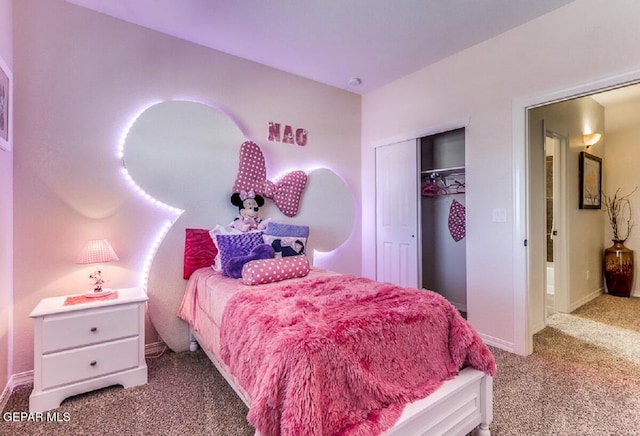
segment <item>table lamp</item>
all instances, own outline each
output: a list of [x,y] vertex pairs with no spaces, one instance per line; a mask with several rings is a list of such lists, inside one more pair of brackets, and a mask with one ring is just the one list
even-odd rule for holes
[[96,268],[94,272],[89,276],[93,283],[94,289],[84,293],[88,297],[96,297],[110,294],[113,290],[101,286],[106,282],[102,277],[102,270],[97,264],[119,260],[117,255],[106,239],[88,241],[83,249],[76,259],[76,263],[83,264],[96,264]]

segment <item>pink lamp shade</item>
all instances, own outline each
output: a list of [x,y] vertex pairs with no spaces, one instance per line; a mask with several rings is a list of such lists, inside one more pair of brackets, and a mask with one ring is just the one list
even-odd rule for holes
[[99,240],[89,240],[83,249],[76,259],[76,263],[83,264],[91,264],[115,261],[119,260],[117,255],[106,239]]

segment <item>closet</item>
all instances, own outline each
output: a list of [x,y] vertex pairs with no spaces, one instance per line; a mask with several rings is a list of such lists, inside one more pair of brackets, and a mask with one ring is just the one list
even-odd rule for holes
[[441,294],[461,311],[466,311],[466,249],[465,160],[465,129],[455,130],[419,139],[420,171],[421,184],[420,195],[420,214],[421,236],[420,246],[421,254],[422,288],[429,289]]
[[466,231],[465,208],[465,132],[463,128],[420,138],[382,146],[376,147],[376,272],[378,280],[405,286],[429,289],[441,294],[460,310],[466,312]]

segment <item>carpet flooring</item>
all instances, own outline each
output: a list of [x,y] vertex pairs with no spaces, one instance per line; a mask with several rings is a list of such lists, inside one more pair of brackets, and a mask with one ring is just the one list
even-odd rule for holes
[[[627,299],[602,295],[571,314],[556,314],[551,317],[548,326],[534,337],[534,353],[525,358],[491,347],[499,367],[494,381],[494,420],[491,427],[492,435],[553,435],[640,436],[640,298]],[[167,352],[157,358],[148,358],[149,384],[128,389],[113,387],[69,398],[57,410],[62,422],[15,422],[5,420],[6,412],[28,412],[28,398],[32,386],[24,386],[13,392],[0,420],[0,435],[197,435],[230,436],[253,435],[254,431],[245,418],[247,409],[215,369],[202,351],[179,353]]]
[[[148,370],[148,384],[127,389],[117,386],[111,387],[66,399],[56,411],[60,414],[61,422],[7,422],[0,419],[0,435],[60,436],[65,435],[102,435],[107,436],[144,435],[165,436],[182,435],[249,436],[254,434],[254,430],[245,419],[248,409],[226,382],[202,351],[178,353],[166,352],[158,358],[147,358]],[[26,386],[13,392],[3,412],[28,411],[28,398],[33,386]]]
[[492,349],[498,365],[498,373],[494,380],[494,422],[491,428],[493,435],[563,435],[630,436],[640,435],[640,299],[615,297],[603,294],[570,314],[556,314],[551,316],[545,329],[534,336],[534,353],[527,358]]

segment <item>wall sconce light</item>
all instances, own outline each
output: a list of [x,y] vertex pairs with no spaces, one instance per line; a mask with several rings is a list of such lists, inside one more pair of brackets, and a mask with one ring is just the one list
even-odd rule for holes
[[[76,259],[76,263],[83,264],[95,264],[120,260],[117,255],[106,239],[100,240],[89,240],[83,249]],[[84,293],[88,297],[97,297],[107,295],[111,293],[112,289],[102,288],[105,281],[102,277],[102,269],[96,264],[96,269],[89,277],[93,282],[94,289]]]
[[584,134],[583,136],[584,140],[584,144],[587,148],[588,149],[592,146],[599,142],[599,139],[600,141],[602,135],[599,133],[591,133],[589,134]]

